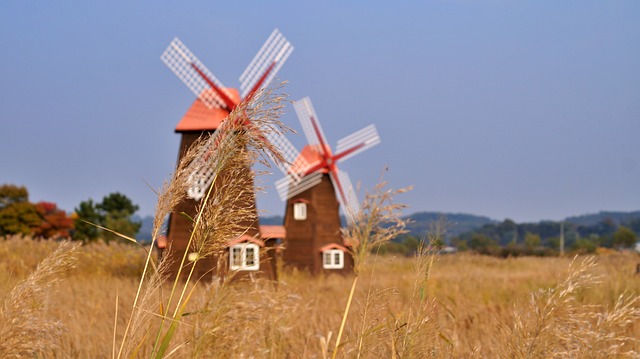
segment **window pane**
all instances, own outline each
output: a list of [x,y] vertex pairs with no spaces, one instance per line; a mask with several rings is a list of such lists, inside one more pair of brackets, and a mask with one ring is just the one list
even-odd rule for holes
[[255,249],[251,247],[247,247],[246,250],[245,254],[246,266],[251,266],[255,265]]
[[340,265],[341,263],[341,258],[340,254],[342,253],[336,251],[335,253],[334,251],[334,265]]
[[235,266],[240,266],[242,265],[242,261],[241,248],[237,247],[232,247],[232,265]]
[[307,217],[306,204],[304,203],[295,203],[293,206],[294,215],[294,219],[297,220],[305,220]]

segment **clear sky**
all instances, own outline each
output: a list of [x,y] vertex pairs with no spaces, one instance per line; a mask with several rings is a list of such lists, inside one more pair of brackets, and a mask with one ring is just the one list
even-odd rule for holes
[[[387,178],[393,188],[415,185],[414,191],[397,199],[411,206],[407,212],[438,211],[484,215],[498,220],[535,221],[609,210],[640,210],[640,2],[633,0],[510,1],[283,1],[3,1],[0,5],[0,182],[27,186],[32,202],[49,201],[68,211],[89,198],[99,201],[108,193],[120,191],[140,206],[140,215],[153,214],[156,197],[146,184],[158,188],[175,167],[180,139],[172,130],[195,98],[158,58],[172,39],[177,35],[226,86],[238,87],[238,78],[272,30],[278,27],[296,48],[278,76],[290,82],[284,90],[293,101],[310,95],[330,144],[373,122],[382,136],[382,144],[342,163],[352,180],[369,189],[388,165]],[[258,206],[272,215],[282,215],[284,207],[273,189],[258,196]],[[301,132],[292,106],[281,120]],[[282,177],[276,168],[273,175],[261,178],[265,186]],[[302,134],[291,139],[298,146],[305,144]]]

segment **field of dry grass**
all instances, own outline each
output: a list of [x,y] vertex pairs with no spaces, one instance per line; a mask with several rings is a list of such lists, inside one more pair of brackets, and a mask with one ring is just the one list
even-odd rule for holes
[[[370,358],[387,357],[503,357],[639,357],[640,345],[634,338],[640,338],[640,304],[636,299],[640,291],[640,277],[635,272],[638,254],[621,253],[598,256],[583,264],[584,258],[577,258],[570,273],[572,258],[496,258],[465,254],[417,258],[370,257],[362,270],[337,356]],[[311,277],[305,273],[284,270],[277,284],[261,281],[220,285],[216,284],[197,285],[172,347],[172,357],[324,358],[330,355],[339,328],[353,278],[340,276]],[[47,291],[37,309],[25,317],[11,310],[11,290],[35,271],[38,263],[56,248],[59,243],[13,238],[0,242],[0,290],[3,307],[0,334],[6,342],[11,319],[55,324],[44,343],[34,343],[39,339],[26,335],[18,339],[48,357],[107,358],[113,355],[114,327],[117,323],[115,342],[120,344],[145,260],[144,250],[128,244],[90,244],[75,250],[76,268],[54,273],[60,282],[48,290],[45,283],[34,283]],[[135,356],[150,357],[153,338],[146,338]],[[149,328],[143,328],[142,337],[155,335],[151,327],[157,326],[157,321],[150,320]],[[147,309],[157,314],[161,310],[152,306]],[[416,264],[423,266],[416,272]]]

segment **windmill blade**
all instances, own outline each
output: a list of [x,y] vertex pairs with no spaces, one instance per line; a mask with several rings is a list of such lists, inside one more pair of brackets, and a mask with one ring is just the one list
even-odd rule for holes
[[216,175],[216,169],[219,165],[216,161],[217,157],[213,155],[216,148],[223,137],[227,127],[231,126],[229,121],[224,121],[221,125],[199,148],[197,154],[192,162],[188,164],[187,170],[191,173],[187,180],[188,184],[187,193],[187,197],[198,201],[206,194]]
[[298,101],[294,102],[294,107],[308,142],[311,145],[318,145],[322,152],[326,151],[327,144],[326,138],[319,123],[319,121],[309,97],[306,97]]
[[[210,161],[207,161],[210,156],[210,150],[203,151],[190,163],[188,168],[191,173],[187,180],[188,184],[187,193],[187,197],[191,198],[198,201],[205,195],[215,176],[214,166],[208,163]],[[204,146],[205,148],[209,148],[209,146]]]
[[282,172],[285,176],[291,176],[294,182],[298,182],[304,174],[307,168],[309,168],[309,163],[301,156],[299,152],[283,133],[265,131],[264,134],[268,141],[278,148],[284,158],[285,162],[279,161],[272,157],[268,151],[267,153],[271,159]]
[[246,98],[258,90],[266,86],[271,82],[294,49],[293,45],[286,39],[278,29],[275,29],[246,69],[240,77],[241,84],[240,89],[242,98]]
[[338,199],[343,206],[343,211],[345,216],[350,223],[354,223],[360,211],[360,206],[354,189],[347,173],[338,169],[335,173],[330,171],[330,176],[335,189]]
[[278,192],[279,196],[282,201],[285,201],[297,195],[318,184],[322,181],[322,172],[315,172],[303,177],[298,181],[296,182],[292,176],[288,175],[282,178],[276,182],[276,188]]
[[342,139],[337,142],[335,157],[336,161],[342,161],[368,149],[380,143],[381,141],[375,125],[370,125]]
[[170,44],[160,58],[188,88],[210,109],[217,108],[230,107],[230,95],[223,85],[198,59],[177,37]]
[[213,180],[214,176],[214,171],[212,167],[204,166],[198,166],[192,173],[189,177],[188,180],[189,185],[187,189],[187,197],[199,201],[206,193]]

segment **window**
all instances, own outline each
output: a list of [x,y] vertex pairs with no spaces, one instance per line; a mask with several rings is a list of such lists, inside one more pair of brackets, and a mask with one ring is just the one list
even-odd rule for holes
[[259,248],[256,244],[250,243],[243,243],[231,246],[229,250],[230,256],[230,268],[233,270],[242,270],[251,271],[259,269]]
[[323,268],[328,269],[340,269],[344,268],[344,251],[337,249],[330,249],[332,250],[327,250],[323,252]]
[[298,203],[294,203],[293,206],[293,214],[294,220],[306,220],[307,216],[307,207],[306,203],[300,202]]

